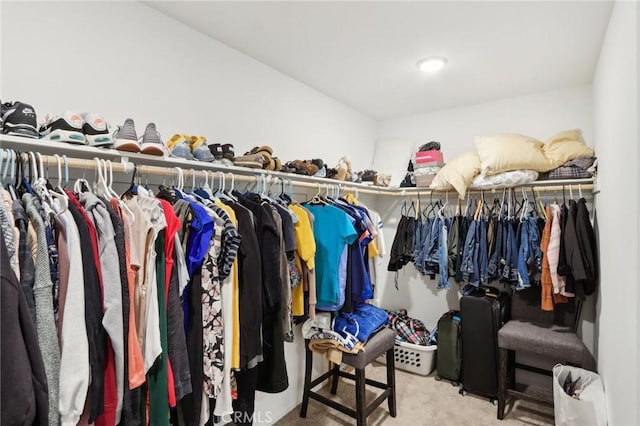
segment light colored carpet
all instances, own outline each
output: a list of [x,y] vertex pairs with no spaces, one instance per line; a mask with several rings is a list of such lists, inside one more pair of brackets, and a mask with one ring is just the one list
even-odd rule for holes
[[[519,425],[553,425],[553,412],[550,408],[519,400],[514,403],[508,403],[504,421],[498,421],[496,415],[498,409],[487,400],[467,394],[463,396],[458,394],[458,388],[445,381],[435,381],[435,372],[426,377],[413,374],[400,370],[396,370],[397,418],[389,417],[388,406],[386,400],[367,417],[367,425],[376,426],[383,425],[387,426],[430,425],[498,425],[502,426]],[[299,406],[290,412],[275,425],[281,426],[312,426],[319,425],[336,426],[355,425],[355,420],[314,400],[310,400],[306,419],[299,417]],[[339,384],[337,396],[331,396],[327,385],[318,392],[355,409],[355,386],[352,380],[342,378]],[[367,366],[366,377],[386,383],[386,366],[376,363]],[[367,385],[367,401],[371,402],[380,391]]]

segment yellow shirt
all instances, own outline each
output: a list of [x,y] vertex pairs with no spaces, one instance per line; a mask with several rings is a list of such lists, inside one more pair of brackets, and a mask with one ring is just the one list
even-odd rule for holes
[[[238,261],[237,256],[233,263],[232,272],[230,275],[231,281],[233,298],[232,305],[232,312],[233,320],[232,324],[233,330],[233,335],[231,344],[232,358],[231,369],[240,369],[240,331],[239,308],[239,290],[238,267]],[[238,224],[236,215],[232,208],[226,205],[217,199],[214,203],[228,214],[231,221],[236,228]]]
[[[311,271],[315,266],[315,255],[316,247],[310,220],[307,212],[303,207],[296,205],[288,206],[298,219],[294,226],[296,241],[296,265],[302,273],[302,261]],[[304,286],[301,282],[301,284],[292,289],[292,313],[295,317],[304,315]]]

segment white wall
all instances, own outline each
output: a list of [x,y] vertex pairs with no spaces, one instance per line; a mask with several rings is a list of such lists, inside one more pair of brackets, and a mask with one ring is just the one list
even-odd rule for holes
[[[231,142],[239,155],[257,145],[269,144],[282,160],[321,158],[333,167],[344,153],[350,155],[355,171],[371,167],[376,124],[372,119],[247,56],[193,30],[138,2],[31,2],[13,3],[1,2],[1,37],[2,43],[0,93],[2,100],[21,100],[32,104],[40,116],[66,110],[102,112],[111,124],[120,124],[127,117],[133,117],[140,135],[148,121],[154,121],[165,139],[178,132],[206,135],[210,142]],[[285,345],[290,387],[286,392],[274,395],[258,394],[256,400],[257,421],[277,420],[300,403],[302,393],[304,349],[301,337],[298,333],[296,343]]]
[[[598,367],[604,381],[608,403],[609,419],[612,425],[640,425],[640,379],[640,345],[638,340],[640,324],[639,311],[640,302],[638,261],[639,257],[638,241],[639,229],[638,162],[640,158],[638,146],[640,135],[638,127],[639,102],[638,45],[640,14],[638,2],[617,2],[612,13],[600,57],[594,82],[594,104],[595,144],[599,159],[599,193],[596,198],[600,240],[600,275]],[[626,216],[621,227],[621,212]]]
[[[492,102],[392,120],[383,121],[379,124],[374,165],[374,169],[381,170],[405,170],[409,156],[416,146],[431,140],[441,141],[445,161],[450,160],[460,153],[475,149],[474,136],[497,132],[510,132],[521,133],[543,140],[562,130],[581,128],[588,144],[593,145],[592,86],[582,86]],[[451,279],[452,287],[449,291],[435,290],[436,282],[421,276],[410,263],[399,272],[399,292],[394,288],[395,273],[388,273],[380,289],[381,293],[378,297],[383,306],[393,308],[407,307],[410,314],[425,321],[427,327],[433,327],[440,315],[448,309],[459,308],[458,285]],[[378,206],[385,222],[385,236],[390,246],[400,214],[400,200],[381,197]],[[594,351],[594,332],[593,303],[585,305],[583,317],[582,337],[589,348]],[[450,193],[450,202],[455,203],[456,193]],[[396,182],[404,176],[396,176]],[[422,201],[428,201],[424,195]]]
[[581,128],[588,144],[592,145],[592,103],[590,86],[577,87],[500,100],[492,102],[383,121],[379,122],[374,160],[374,169],[394,174],[393,183],[399,183],[405,175],[398,171],[406,170],[407,162],[415,148],[421,144],[432,140],[441,142],[445,162],[466,151],[475,150],[474,137],[478,135],[509,132],[520,133],[543,140],[560,131],[575,128]]
[[350,156],[357,170],[370,167],[376,127],[373,120],[325,95],[138,2],[2,2],[2,73],[0,85],[2,100],[21,100],[33,104],[39,116],[68,110],[101,112],[113,124],[121,124],[125,117],[133,117],[140,136],[148,121],[155,121],[162,136],[167,139],[174,133],[203,134],[212,142],[234,143],[238,155],[257,145],[270,144],[282,160],[321,158],[333,167],[344,153]]

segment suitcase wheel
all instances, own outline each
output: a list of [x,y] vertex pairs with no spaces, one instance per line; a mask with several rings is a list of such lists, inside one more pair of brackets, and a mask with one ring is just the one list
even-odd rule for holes
[[460,388],[459,393],[460,395],[465,396],[465,392],[464,388]]
[[435,378],[436,381],[440,381],[443,379],[438,375],[436,375]]
[[459,382],[457,381],[452,381],[452,386],[457,387],[459,386]]
[[496,406],[497,404],[497,400],[493,399],[492,399],[489,401],[493,404],[492,405]]

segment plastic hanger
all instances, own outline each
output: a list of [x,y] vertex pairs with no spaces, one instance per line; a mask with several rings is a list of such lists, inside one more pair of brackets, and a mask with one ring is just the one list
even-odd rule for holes
[[105,179],[102,168],[102,162],[98,157],[94,158],[95,168],[95,173],[93,185],[93,191],[96,195],[100,195],[104,197],[110,197],[110,192]]
[[218,172],[220,173],[219,178],[219,187],[218,191],[214,194],[217,198],[231,202],[235,202],[236,200],[225,191],[226,185],[226,177],[224,172]]
[[309,203],[319,205],[327,205],[327,202],[321,198],[321,187],[319,183],[318,186],[318,191],[314,196],[309,202]]
[[15,150],[10,150],[11,156],[11,171],[10,178],[9,182],[7,186],[13,200],[17,200],[18,199],[15,188],[15,181],[17,161],[17,154]]

